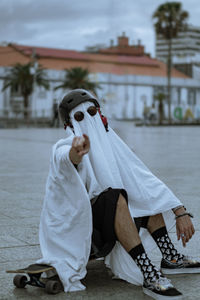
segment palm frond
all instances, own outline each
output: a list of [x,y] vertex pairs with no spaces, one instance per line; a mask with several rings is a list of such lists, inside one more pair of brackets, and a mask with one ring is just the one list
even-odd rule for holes
[[65,78],[62,84],[53,88],[56,90],[61,88],[64,89],[73,89],[80,88],[92,91],[96,93],[96,89],[99,89],[100,87],[99,83],[93,82],[89,79],[89,71],[90,70],[79,67],[75,67],[68,70],[64,70],[66,71],[65,76]]
[[155,12],[154,13],[152,17],[154,21],[154,26],[157,34],[161,34],[165,39],[171,39],[176,37],[180,31],[184,30],[189,15],[188,12],[182,10],[182,4],[179,2],[168,2],[159,6]]
[[45,75],[44,69],[40,66],[35,70],[37,72],[33,75],[31,72],[31,67],[34,65],[30,62],[31,63],[23,64],[17,63],[11,68],[7,76],[7,80],[6,80],[2,89],[2,91],[3,91],[10,87],[15,90],[16,86],[20,91],[24,99],[24,107],[28,107],[28,99],[31,94],[33,91],[34,82],[37,85],[42,86],[46,89],[50,88],[49,87],[49,83]]

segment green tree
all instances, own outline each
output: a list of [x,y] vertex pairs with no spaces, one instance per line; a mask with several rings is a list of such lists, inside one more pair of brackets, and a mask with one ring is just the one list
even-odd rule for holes
[[86,69],[79,67],[75,67],[70,69],[64,70],[66,71],[65,78],[63,84],[60,85],[54,88],[56,89],[54,90],[62,88],[65,89],[73,89],[80,88],[92,91],[92,92],[96,93],[96,89],[100,88],[99,84],[95,82],[90,81],[89,77],[89,73],[88,69]]
[[34,84],[39,85],[37,86],[42,86],[46,89],[49,89],[49,83],[45,75],[45,73],[44,69],[40,66],[34,70],[35,74],[32,74],[33,63],[29,62],[31,63],[23,64],[17,63],[10,69],[6,80],[4,85],[2,89],[2,91],[10,87],[12,90],[18,89],[23,97],[24,111],[24,118],[27,119],[28,117],[29,97],[32,93],[34,88]]
[[161,35],[168,43],[168,47],[167,70],[167,76],[168,80],[167,84],[167,88],[168,94],[167,92],[168,108],[168,114],[169,124],[171,121],[171,80],[172,58],[172,39],[177,37],[179,32],[184,31],[187,25],[188,12],[182,10],[182,4],[179,2],[167,2],[159,6],[152,16],[154,21],[154,25],[156,33],[156,35]]

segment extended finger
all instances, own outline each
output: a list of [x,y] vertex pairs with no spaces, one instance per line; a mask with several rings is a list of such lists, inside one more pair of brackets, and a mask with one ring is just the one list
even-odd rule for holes
[[85,138],[83,137],[79,137],[81,138],[78,138],[77,142],[77,146],[83,146],[84,142],[85,142]]
[[89,137],[85,134],[83,134],[84,140],[85,138],[85,143],[86,145],[90,145],[90,142]]
[[74,147],[76,150],[77,151],[81,151],[83,148],[84,143],[84,139],[80,137],[79,137],[75,140]]
[[73,141],[72,142],[72,147],[75,147],[77,142],[78,137],[74,137]]
[[72,144],[73,147],[77,147],[78,146],[82,143],[83,139],[82,137],[76,136],[78,137],[74,137]]
[[80,137],[76,137],[74,144],[74,147],[77,147],[80,143]]
[[185,242],[186,237],[184,233],[183,232],[180,234],[183,246],[184,248],[186,245],[186,240]]

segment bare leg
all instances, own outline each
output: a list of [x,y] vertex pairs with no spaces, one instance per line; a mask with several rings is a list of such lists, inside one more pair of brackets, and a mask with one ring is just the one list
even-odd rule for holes
[[[130,214],[128,206],[126,201],[124,197],[120,194],[117,204],[115,219],[115,231],[119,241],[124,248],[129,254],[132,258],[141,271],[143,275],[144,279],[148,287],[148,282],[156,282],[161,276],[161,274],[152,263],[145,251],[140,239],[137,228]],[[156,222],[155,227],[152,223],[154,219],[151,219],[150,225],[153,229],[158,227],[163,226],[162,216],[157,215],[154,220],[160,220]]]
[[138,231],[131,217],[127,203],[124,197],[120,194],[117,204],[117,206],[115,218],[115,231],[118,238],[118,239],[127,252],[128,252],[133,248],[142,243],[139,236]]
[[[131,217],[125,198],[120,194],[117,205],[116,213],[115,218],[115,231],[119,241],[125,249],[130,255],[140,269],[144,277],[144,291],[146,294],[151,296],[154,295],[158,296],[158,294],[162,296],[169,296],[167,295],[175,296],[174,299],[182,294],[174,288],[166,278],[164,278],[151,262],[148,257],[143,247],[139,236],[138,231]],[[165,226],[162,214],[150,217],[148,227],[149,231],[155,231]],[[160,283],[160,278],[162,280]]]
[[171,240],[168,234],[164,220],[164,219],[162,214],[158,214],[150,217],[148,221],[147,228],[148,230],[151,234],[161,252],[163,259],[170,261],[170,262],[174,260],[176,261],[181,260],[183,259],[183,255],[178,252]]
[[166,226],[162,214],[156,214],[158,215],[150,216],[149,218],[147,228],[150,233],[152,233],[158,229],[163,227]]
[[[141,242],[138,232],[138,231],[133,221],[129,211],[127,203],[124,197],[120,194],[117,205],[115,220],[115,231],[118,238],[120,242],[127,252],[128,252],[133,248],[140,244]],[[158,229],[164,227],[165,223],[162,214],[156,214],[158,215],[150,216],[150,219],[149,217],[147,228],[150,233],[152,233]]]

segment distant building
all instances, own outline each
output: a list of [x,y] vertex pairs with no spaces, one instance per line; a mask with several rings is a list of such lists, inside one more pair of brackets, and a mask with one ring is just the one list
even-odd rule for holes
[[[22,97],[18,91],[13,91],[9,89],[2,92],[1,90],[6,79],[7,73],[11,66],[17,63],[25,64],[31,61],[33,52],[35,52],[37,61],[46,70],[50,85],[50,90],[47,91],[42,88],[36,87],[30,101],[30,111],[32,117],[52,117],[52,107],[54,98],[60,101],[67,90],[53,90],[64,81],[65,70],[74,67],[80,67],[89,69],[91,80],[99,83],[101,87],[97,92],[105,114],[109,117],[132,119],[138,119],[143,118],[143,111],[144,105],[151,107],[155,99],[155,95],[160,92],[165,93],[167,84],[166,71],[166,64],[158,59],[152,59],[145,51],[144,47],[140,43],[137,45],[129,45],[129,40],[124,34],[118,38],[118,43],[115,47],[113,42],[109,48],[100,49],[97,53],[84,52],[38,47],[26,46],[15,44],[0,46],[0,117],[11,117],[15,116],[23,118],[23,113],[19,113],[23,107]],[[191,78],[175,69],[172,69],[172,103],[171,107],[173,116],[177,105],[183,109],[183,113],[189,107],[197,118],[200,111],[200,81]],[[167,104],[165,104],[165,116],[167,116]]]
[[144,52],[144,47],[141,43],[139,39],[137,45],[130,45],[129,43],[129,39],[125,34],[125,32],[123,32],[121,37],[120,35],[118,38],[118,44],[116,45],[114,45],[114,41],[112,39],[110,42],[110,47],[101,49],[99,49],[99,53],[106,54],[118,55],[135,56],[142,56],[149,55]]
[[[178,34],[177,38],[172,39],[172,58],[173,66],[182,72],[191,77],[200,79],[200,27],[196,27],[189,24],[186,29]],[[156,35],[156,58],[161,60],[167,63],[168,47],[168,42],[160,35]]]

